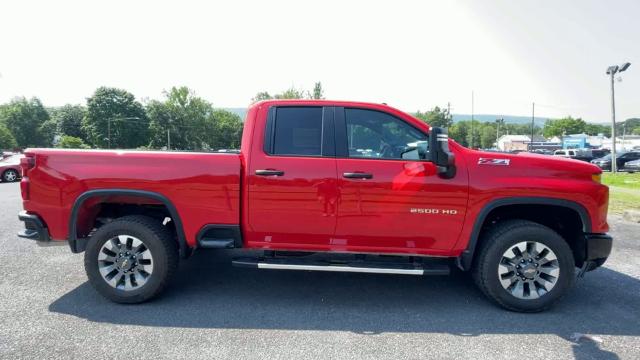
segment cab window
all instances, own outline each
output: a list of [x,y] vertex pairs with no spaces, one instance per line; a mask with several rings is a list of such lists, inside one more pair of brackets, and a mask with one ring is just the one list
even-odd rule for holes
[[421,145],[426,151],[428,136],[419,130],[400,119],[382,112],[372,110],[345,108],[345,116],[346,132],[348,148],[348,156],[352,158],[404,159],[413,160],[419,160],[417,148]]

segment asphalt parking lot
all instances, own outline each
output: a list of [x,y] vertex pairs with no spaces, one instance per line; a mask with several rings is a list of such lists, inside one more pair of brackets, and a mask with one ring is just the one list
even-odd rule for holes
[[[93,291],[84,274],[81,255],[71,254],[67,247],[41,247],[15,236],[20,227],[16,214],[21,208],[19,184],[0,182],[0,358],[253,358],[367,358],[510,359],[517,358],[640,359],[640,225],[623,222],[619,217],[610,220],[615,239],[614,252],[605,267],[589,274],[552,310],[538,314],[522,314],[505,311],[488,302],[465,276],[429,277],[276,271],[233,268],[228,264],[232,253],[200,252],[182,264],[172,286],[161,298],[146,304],[129,306],[110,303]],[[576,339],[576,333],[589,336]]]

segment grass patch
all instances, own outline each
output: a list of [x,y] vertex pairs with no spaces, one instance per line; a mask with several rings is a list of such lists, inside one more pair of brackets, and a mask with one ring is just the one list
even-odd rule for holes
[[626,210],[635,210],[640,211],[640,190],[636,191],[629,191],[628,189],[617,187],[610,187],[609,200],[609,213],[614,214],[622,214]]
[[640,191],[640,173],[618,173],[614,174],[610,173],[602,173],[602,181],[604,185],[634,189]]
[[603,184],[608,185],[610,189],[609,204],[609,213],[616,214],[621,214],[626,210],[636,210],[640,211],[640,173],[616,173],[615,175],[610,173],[603,173],[602,180]]

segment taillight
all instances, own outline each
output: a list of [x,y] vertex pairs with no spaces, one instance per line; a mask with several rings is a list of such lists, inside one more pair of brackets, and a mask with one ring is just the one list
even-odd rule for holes
[[28,175],[29,170],[35,167],[35,158],[33,154],[26,153],[24,157],[20,159],[20,166],[22,175],[22,179],[20,185],[21,191],[21,195],[24,200],[29,200],[30,197],[29,186],[30,185]]
[[23,178],[27,176],[28,176],[28,170],[32,169],[35,165],[35,158],[33,155],[29,154],[25,154],[25,157],[21,158],[20,160],[20,164],[22,175]]

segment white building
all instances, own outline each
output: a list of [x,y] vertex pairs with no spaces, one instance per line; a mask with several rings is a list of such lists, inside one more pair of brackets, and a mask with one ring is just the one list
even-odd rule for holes
[[[527,135],[503,135],[496,142],[498,150],[507,152],[516,150],[523,151],[527,151],[528,146],[531,142],[531,137]],[[534,138],[534,142],[544,142],[546,141],[543,137],[536,135]]]
[[[640,135],[627,135],[623,137],[616,137],[616,150],[620,151],[624,150],[625,151],[636,150],[640,149]],[[602,142],[602,148],[611,149],[612,145],[612,139],[606,138]]]

